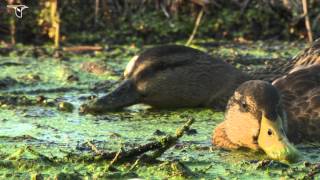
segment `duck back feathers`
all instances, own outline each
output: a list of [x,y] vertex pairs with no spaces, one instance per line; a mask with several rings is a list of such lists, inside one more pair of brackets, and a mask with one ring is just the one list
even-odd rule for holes
[[320,63],[312,66],[307,67],[292,72],[280,78],[273,82],[273,85],[278,88],[281,94],[282,98],[282,104],[284,108],[287,113],[288,119],[288,136],[291,140],[295,142],[299,142],[305,139],[312,141],[320,139],[320,75]]
[[246,80],[249,77],[232,66],[219,59],[215,59],[201,51],[183,46],[171,45],[169,46],[162,46],[150,49],[144,52],[136,59],[132,70],[127,77],[135,82],[137,90],[142,96],[141,101],[154,107],[163,108],[186,107],[199,107],[203,106],[224,107],[229,96],[231,96],[233,90],[242,82]]
[[[249,79],[248,75],[240,71],[222,60],[213,58],[204,52],[189,47],[174,45],[166,45],[148,49],[130,61],[124,73],[124,82],[116,90],[101,98],[98,104],[95,102],[89,105],[89,109],[99,106],[107,108],[100,110],[106,111],[110,110],[114,103],[118,105],[114,107],[120,108],[137,103],[142,103],[150,105],[157,108],[171,108],[194,107],[212,107],[221,109],[225,108],[228,99],[239,84]],[[121,106],[121,102],[116,102],[117,98],[113,98],[117,96],[124,101],[122,97],[131,98],[125,94],[128,93],[128,88],[121,88],[125,85],[129,85],[125,87],[130,87],[130,94],[133,94],[135,98],[131,100],[127,100]],[[116,101],[109,101],[110,97]],[[123,93],[118,89],[124,89]],[[113,94],[117,91],[117,95]]]

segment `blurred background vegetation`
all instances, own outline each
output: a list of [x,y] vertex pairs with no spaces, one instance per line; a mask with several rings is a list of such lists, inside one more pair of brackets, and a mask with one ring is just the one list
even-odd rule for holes
[[[11,0],[7,1],[0,1],[0,43],[17,43],[41,45],[56,42],[56,48],[60,45],[81,44],[116,44],[131,43],[136,45],[166,43],[178,40],[187,40],[194,30],[195,38],[202,38],[229,39],[238,41],[272,39],[281,40],[311,39],[319,35],[320,5],[320,0],[203,0],[70,0],[66,1],[58,0],[40,0],[36,1],[18,0]],[[6,4],[25,4],[30,8],[23,11],[23,18],[19,19],[14,16],[13,10],[6,9]]]

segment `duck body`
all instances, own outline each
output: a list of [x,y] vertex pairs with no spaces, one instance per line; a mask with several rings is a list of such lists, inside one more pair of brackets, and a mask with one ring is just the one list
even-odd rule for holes
[[132,59],[127,66],[124,73],[124,80],[115,90],[105,96],[98,99],[86,105],[83,111],[92,112],[99,112],[117,109],[139,103],[147,104],[155,108],[172,108],[195,107],[212,107],[222,109],[225,107],[227,100],[232,94],[236,87],[243,82],[249,79],[247,75],[219,59],[215,59],[203,52],[189,47],[174,45],[167,45],[149,49],[143,52],[138,56]]
[[294,70],[288,74],[274,81],[272,84],[277,88],[281,95],[281,103],[287,115],[287,135],[290,141],[297,143],[305,141],[320,141],[320,64],[314,64],[314,65],[303,68],[300,67],[299,70]]
[[272,82],[272,85],[277,88],[281,95],[281,104],[287,115],[287,135],[290,141],[296,143],[300,143],[306,141],[316,141],[320,142],[320,39],[316,39],[312,44],[312,45],[304,50],[292,59],[285,67],[285,74]]
[[297,152],[290,142],[296,143],[300,143],[308,141],[320,141],[320,42],[318,39],[314,44],[295,57],[283,68],[287,73],[273,80],[272,84],[265,81],[257,80],[248,81],[240,85],[229,100],[226,112],[225,120],[215,128],[212,141],[216,146],[228,149],[236,149],[243,147],[255,150],[260,149],[264,150],[271,158],[281,160],[292,160],[296,156]]

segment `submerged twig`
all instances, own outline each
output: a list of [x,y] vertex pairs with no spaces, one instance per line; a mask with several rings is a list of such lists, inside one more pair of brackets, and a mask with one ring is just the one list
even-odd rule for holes
[[102,153],[94,144],[93,145],[91,141],[88,141],[87,143],[91,149],[93,151],[97,154],[101,154]]
[[[86,162],[95,162],[99,161],[110,160],[114,161],[113,164],[116,163],[120,163],[126,161],[133,161],[135,160],[145,153],[151,151],[157,151],[150,157],[152,158],[156,158],[160,156],[168,149],[174,145],[177,141],[177,140],[183,136],[184,132],[188,130],[193,123],[195,119],[191,119],[187,121],[187,123],[181,128],[177,129],[175,136],[168,135],[164,137],[157,141],[151,142],[128,150],[124,150],[120,152],[106,152],[93,156],[88,157],[76,158],[76,161],[81,162],[85,161]],[[70,153],[69,156],[73,156]]]
[[141,160],[141,158],[139,158],[139,160],[138,158],[130,168],[129,171],[131,171],[135,169]]
[[[190,119],[183,127],[176,130],[176,138],[178,139],[183,136],[185,131],[188,131],[191,125],[194,121],[193,119]],[[154,152],[151,156],[152,159],[155,159],[159,157],[168,149],[174,144],[171,143],[167,143],[161,148],[160,148]]]
[[118,161],[119,157],[119,156],[123,150],[123,148],[120,148],[120,150],[118,152],[109,164],[109,167],[113,166],[113,164],[114,164]]

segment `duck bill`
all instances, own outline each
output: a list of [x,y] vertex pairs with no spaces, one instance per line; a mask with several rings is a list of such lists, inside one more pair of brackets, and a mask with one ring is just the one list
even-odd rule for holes
[[294,162],[298,160],[299,158],[299,153],[297,149],[290,143],[289,142],[283,130],[282,123],[281,119],[279,118],[276,120],[271,120],[267,118],[263,115],[262,118],[260,127],[260,131],[258,139],[258,142],[259,146],[270,158],[284,162]]

